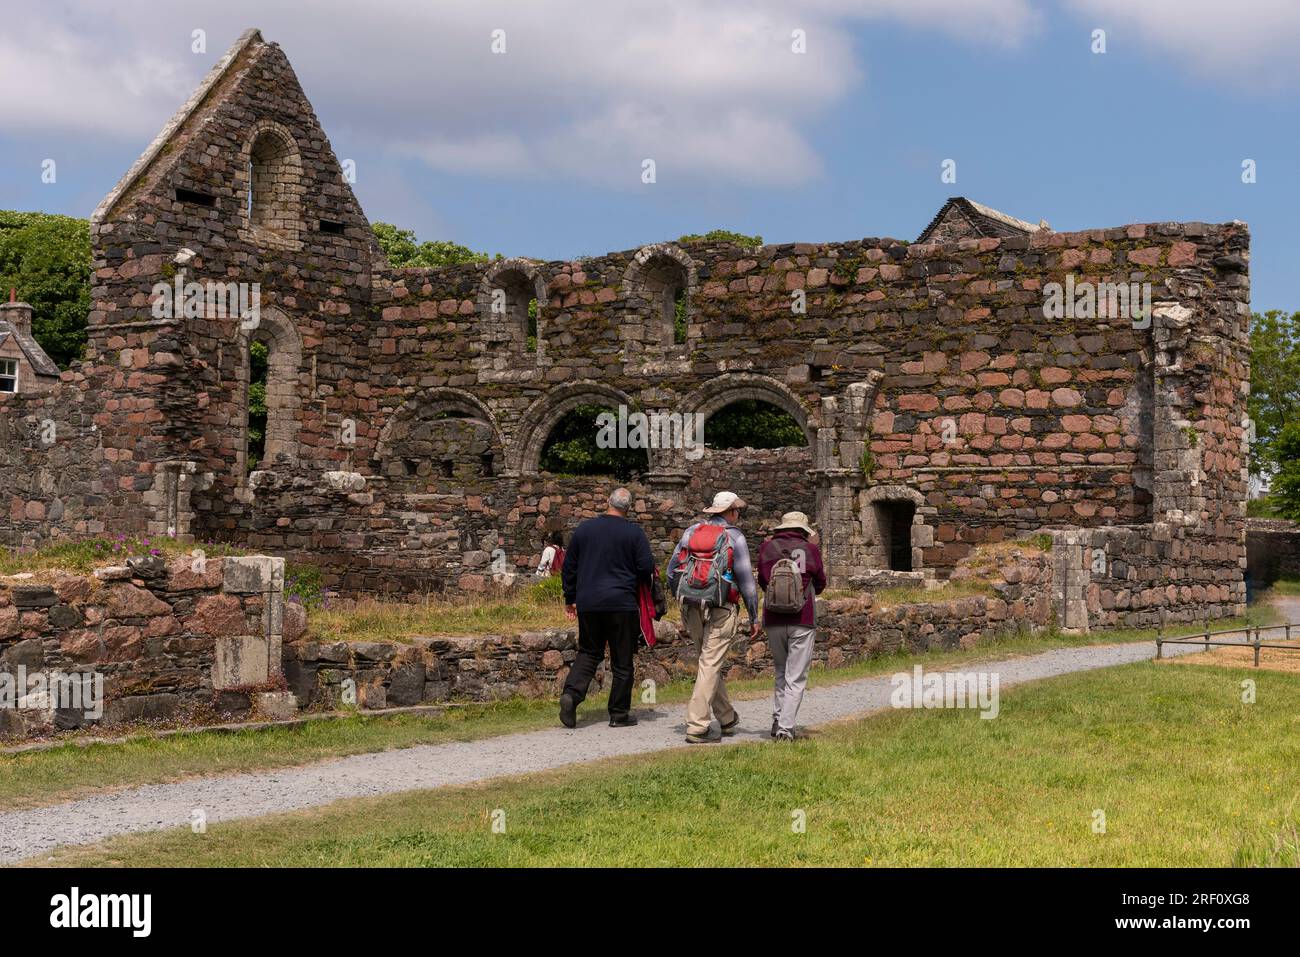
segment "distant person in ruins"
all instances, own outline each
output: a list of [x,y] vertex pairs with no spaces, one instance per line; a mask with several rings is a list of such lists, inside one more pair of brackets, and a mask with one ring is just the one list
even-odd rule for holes
[[644,531],[627,517],[633,499],[627,488],[618,488],[609,496],[607,512],[580,523],[571,535],[561,574],[567,616],[578,621],[578,651],[560,698],[560,721],[566,728],[576,727],[576,708],[585,698],[591,682],[608,645],[612,677],[608,703],[610,727],[627,727],[638,723],[630,711],[633,686],[633,661],[641,630],[638,583],[652,583],[655,567],[649,543]]
[[559,531],[553,531],[546,539],[546,544],[543,550],[540,561],[535,573],[536,577],[543,578],[554,575],[559,575],[565,561],[565,554],[563,533]]
[[711,715],[718,719],[723,737],[735,735],[740,718],[728,698],[723,673],[726,658],[741,629],[740,612],[742,602],[749,618],[744,627],[750,638],[758,637],[757,591],[745,536],[736,525],[746,504],[735,492],[717,492],[703,520],[686,529],[668,564],[668,582],[681,604],[684,628],[695,644],[698,655],[697,677],[688,708],[687,743],[706,743],[717,739],[710,738]]
[[774,663],[775,683],[771,736],[776,740],[793,741],[795,737],[795,722],[805,689],[816,637],[815,598],[827,585],[822,557],[806,513],[795,511],[783,515],[773,534],[760,547],[758,558],[758,580],[764,595],[763,628]]

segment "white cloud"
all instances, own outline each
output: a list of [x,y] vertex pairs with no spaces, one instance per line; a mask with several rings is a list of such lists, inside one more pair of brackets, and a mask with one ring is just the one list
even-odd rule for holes
[[[862,20],[900,23],[980,44],[1015,45],[1036,28],[1039,19],[1026,0],[812,0],[797,4],[768,0],[659,0],[653,6],[631,0],[548,0],[547,4],[499,0],[448,0],[420,4],[396,0],[315,0],[308,16],[301,5],[269,5],[257,0],[167,4],[120,0],[111,5],[81,0],[64,4],[32,2],[26,12],[9,16],[20,28],[0,36],[0,122],[10,131],[82,130],[147,143],[237,35],[252,24],[283,47],[327,129],[345,130],[355,149],[417,157],[434,170],[504,176],[569,176],[613,186],[638,184],[641,160],[654,158],[663,176],[775,185],[805,183],[822,168],[806,132],[811,122],[864,82],[849,28]],[[210,47],[202,56],[190,52],[191,31],[205,29]],[[506,30],[507,54],[490,53],[491,30]],[[791,30],[807,33],[807,54],[791,53]]]
[[1070,7],[1082,18],[1091,18],[1090,26],[1106,28],[1108,50],[1134,56],[1150,56],[1157,51],[1170,70],[1186,70],[1249,87],[1277,89],[1293,86],[1300,78],[1300,60],[1294,54],[1300,43],[1300,4],[1290,0],[1096,0],[1069,0]]

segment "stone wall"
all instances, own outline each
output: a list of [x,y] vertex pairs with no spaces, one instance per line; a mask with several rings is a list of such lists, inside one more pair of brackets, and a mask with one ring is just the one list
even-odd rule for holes
[[[16,685],[21,673],[29,682],[0,712],[0,736],[21,737],[91,725],[116,726],[144,721],[198,722],[221,715],[242,716],[259,704],[264,713],[282,713],[285,702],[275,692],[281,685],[282,640],[298,638],[307,619],[301,607],[284,605],[283,559],[256,556],[205,559],[144,557],[86,575],[58,572],[0,578],[0,672]],[[25,693],[36,688],[30,677],[39,674],[73,675],[78,682],[102,678],[102,716],[87,716],[85,708],[62,707],[45,695]]]
[[[494,700],[513,696],[540,697],[556,696],[576,655],[576,629],[558,628],[512,635],[415,637],[408,642],[360,642],[322,641],[308,633],[299,641],[286,643],[284,672],[301,707],[330,708],[342,702],[347,681],[361,708],[379,709],[451,700]],[[1051,593],[1051,555],[1012,549],[992,559],[987,568],[993,576],[989,594],[949,600],[882,606],[868,593],[849,598],[818,599],[818,630],[813,660],[821,666],[833,668],[890,653],[968,648],[991,636],[1010,631],[1038,631],[1053,624],[1055,611]],[[659,622],[655,649],[642,649],[637,656],[637,684],[648,678],[659,683],[694,676],[697,657],[691,644],[669,622]],[[761,637],[755,642],[743,637],[735,643],[728,678],[740,679],[772,674],[770,650]]]

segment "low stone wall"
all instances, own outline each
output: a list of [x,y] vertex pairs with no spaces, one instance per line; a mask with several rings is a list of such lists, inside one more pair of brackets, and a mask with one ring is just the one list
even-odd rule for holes
[[1241,616],[1246,610],[1246,588],[1241,574],[1247,560],[1243,541],[1229,530],[1217,536],[1166,523],[1150,525],[1056,532],[1054,536],[1055,582],[1060,622],[1064,628],[1080,630],[1120,627],[1155,628],[1163,621],[1199,621]]
[[1247,565],[1247,585],[1253,589],[1266,587],[1281,577],[1300,577],[1300,523],[1282,520],[1248,519],[1246,535]]
[[[201,721],[206,714],[243,716],[259,705],[263,713],[282,713],[287,702],[273,693],[281,686],[282,637],[297,638],[305,626],[306,614],[299,606],[286,606],[283,595],[284,560],[262,556],[167,560],[152,556],[130,560],[126,565],[99,569],[92,575],[53,572],[0,578],[0,705],[0,737],[24,737],[98,724],[113,726],[145,721]],[[56,681],[79,685],[81,695],[75,708],[52,692]],[[102,694],[90,695],[93,681]]]
[[[490,701],[514,696],[543,697],[557,695],[576,654],[576,629],[561,628],[520,634],[466,637],[417,637],[408,642],[328,642],[309,637],[285,644],[284,674],[301,707],[328,708],[351,702],[370,710],[451,700]],[[832,668],[898,651],[916,652],[969,647],[1000,631],[1041,629],[1052,622],[1050,555],[1013,551],[998,557],[999,580],[990,586],[991,595],[883,607],[867,592],[858,597],[818,600],[818,631],[813,662]],[[639,652],[636,659],[638,684],[648,678],[658,683],[695,674],[696,652],[672,624],[660,622],[656,648]],[[772,674],[771,653],[761,636],[757,641],[742,639],[735,644],[728,678],[739,679]],[[602,665],[597,680],[603,683],[606,670]]]

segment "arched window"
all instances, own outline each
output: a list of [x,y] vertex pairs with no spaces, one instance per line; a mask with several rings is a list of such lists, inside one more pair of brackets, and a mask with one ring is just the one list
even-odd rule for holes
[[634,312],[643,311],[646,315],[644,341],[646,346],[659,347],[685,344],[688,339],[692,291],[696,280],[694,264],[684,251],[672,244],[658,244],[642,248],[629,265],[624,277],[625,293],[630,307]]
[[808,440],[803,428],[791,413],[771,403],[753,398],[737,400],[713,412],[707,419],[704,429],[705,447],[712,449],[731,449],[744,448],[767,449],[808,446]]
[[500,444],[495,422],[490,412],[470,394],[452,389],[438,389],[407,400],[388,420],[376,445],[374,456],[378,471],[400,488],[421,490],[436,484],[437,479],[452,479],[463,482],[494,474],[494,464]]
[[685,267],[676,260],[666,255],[661,254],[648,259],[641,273],[642,295],[650,305],[650,340],[665,343],[682,343],[686,341],[688,299],[688,276]]
[[299,410],[301,406],[301,340],[290,319],[278,310],[263,307],[257,326],[244,334],[241,362],[244,421],[243,463],[246,472],[297,463],[298,456]]
[[[624,481],[643,476],[649,467],[647,448],[620,447],[618,427],[601,429],[600,416],[606,412],[616,423],[619,410],[611,406],[592,404],[577,406],[564,413],[553,425],[542,447],[539,467],[542,471],[567,475],[592,475],[611,476]],[[612,435],[614,442],[606,440]]]
[[259,125],[249,145],[247,159],[247,191],[245,199],[245,211],[249,228],[255,238],[295,241],[299,238],[301,222],[301,200],[303,193],[301,161],[296,146],[287,132],[275,124],[264,123]]
[[545,304],[544,286],[536,266],[525,260],[504,260],[492,265],[485,276],[480,294],[480,301],[484,333],[491,348],[514,354],[538,355],[544,353],[544,329],[542,321]]

